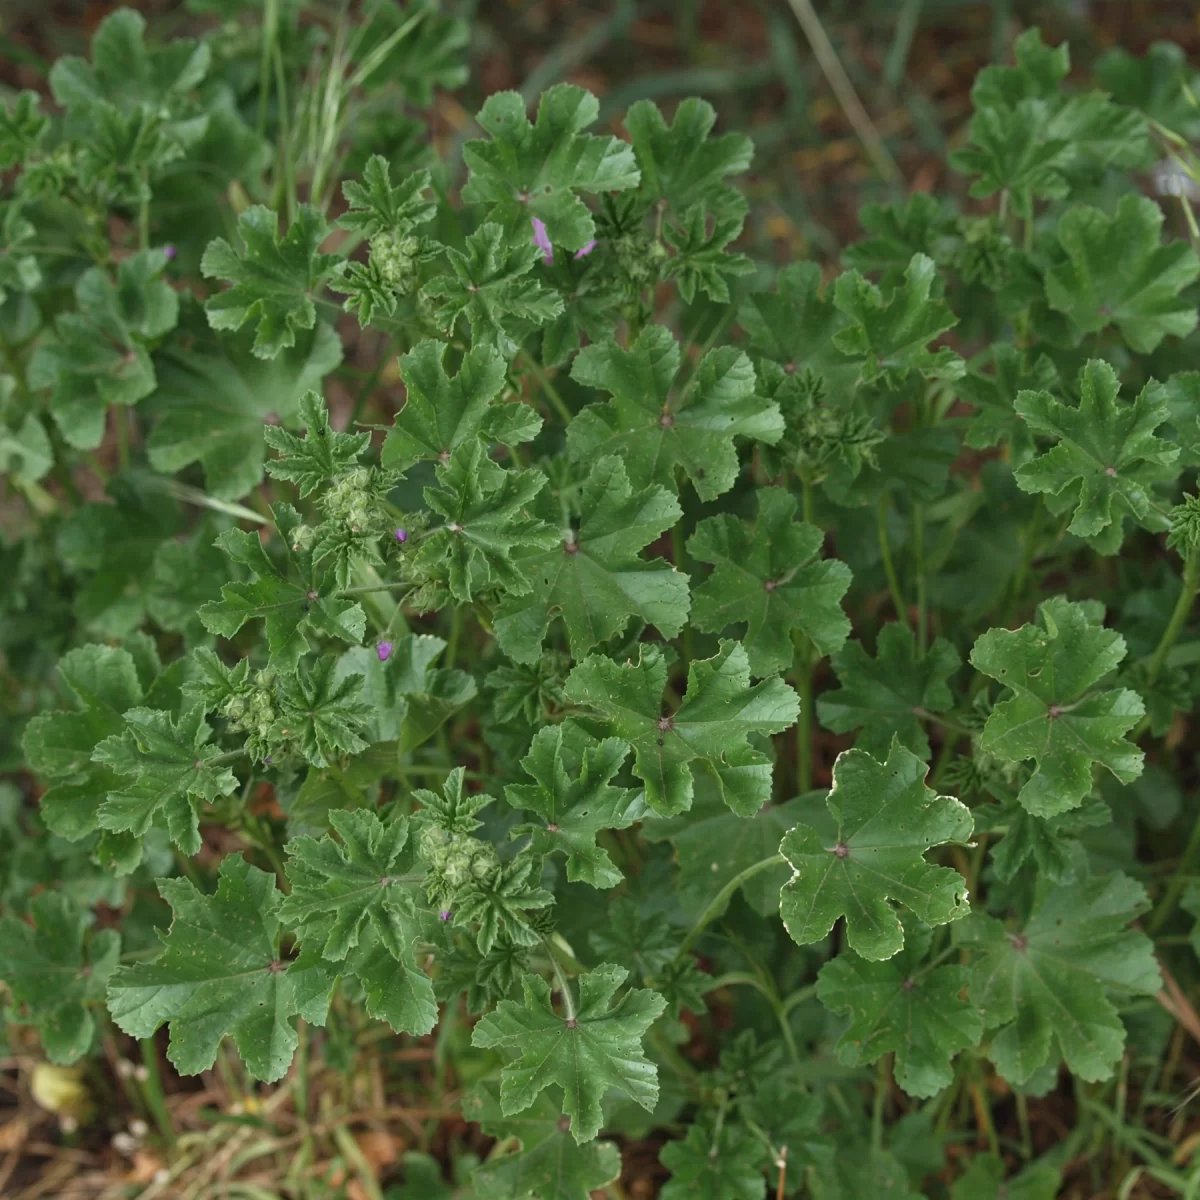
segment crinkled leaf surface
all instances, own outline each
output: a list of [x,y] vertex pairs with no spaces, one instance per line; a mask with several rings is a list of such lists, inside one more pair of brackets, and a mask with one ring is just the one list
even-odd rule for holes
[[109,405],[132,406],[156,390],[156,375],[149,349],[176,325],[180,305],[177,294],[163,276],[169,261],[162,250],[142,250],[120,262],[115,282],[104,268],[92,267],[82,273],[75,287],[76,309],[62,314],[55,323],[55,340],[39,340],[29,365],[29,385],[35,389],[51,389],[49,408],[65,440],[76,449],[93,450],[101,443]]
[[1006,1164],[999,1155],[988,1153],[974,1154],[966,1171],[956,1182],[951,1192],[952,1200],[1054,1200],[1060,1194],[1062,1174],[1052,1166],[1035,1162],[1015,1176],[1006,1178]]
[[556,318],[563,310],[562,297],[531,274],[542,259],[542,251],[525,236],[526,230],[510,238],[499,224],[489,221],[467,237],[464,250],[446,248],[452,273],[437,276],[426,285],[423,294],[435,302],[435,314],[450,333],[462,317],[469,326],[473,345],[495,346],[506,358],[514,354],[523,334]]
[[124,732],[110,736],[96,746],[92,759],[123,777],[98,808],[98,820],[103,829],[143,837],[152,823],[161,820],[173,841],[185,854],[194,855],[201,849],[198,815],[199,804],[233,793],[239,783],[228,766],[211,762],[220,757],[219,748],[206,744],[211,731],[204,719],[204,706],[196,705],[183,712],[176,720],[169,712],[140,707],[128,709],[123,716]]
[[953,380],[965,373],[965,364],[959,356],[947,348],[931,351],[928,344],[958,323],[947,304],[931,294],[936,275],[936,265],[927,255],[914,255],[899,286],[888,296],[854,270],[841,275],[834,286],[834,304],[850,321],[832,337],[836,349],[861,361],[862,378],[868,383],[881,379],[890,382],[903,380],[909,371],[917,371],[928,378]]
[[1079,335],[1096,334],[1114,323],[1131,349],[1139,353],[1151,353],[1166,336],[1185,337],[1197,326],[1197,308],[1179,293],[1200,276],[1200,260],[1186,240],[1160,243],[1164,212],[1152,199],[1140,195],[1122,197],[1111,218],[1101,210],[1082,205],[1071,207],[1057,221],[1056,231],[1065,261],[1050,267],[1044,283],[1050,307],[1067,315]]
[[337,675],[337,658],[326,654],[315,663],[300,665],[296,673],[281,677],[278,688],[279,716],[271,728],[270,737],[296,746],[307,761],[316,767],[325,767],[342,756],[361,752],[368,747],[363,736],[372,711],[361,697],[362,676],[354,674]]
[[952,1060],[959,1051],[978,1044],[984,1027],[981,1016],[960,994],[966,989],[968,972],[964,966],[925,964],[933,933],[915,922],[907,922],[904,948],[887,962],[870,962],[847,950],[825,964],[819,972],[817,994],[826,1009],[849,1018],[849,1025],[838,1041],[838,1059],[850,1066],[873,1062],[886,1053],[895,1053],[893,1068],[897,1084],[910,1096],[931,1097],[953,1081]]
[[698,629],[721,633],[730,625],[746,623],[747,631],[743,641],[753,674],[761,676],[789,670],[793,661],[792,631],[802,631],[821,656],[841,649],[851,626],[839,603],[850,585],[851,572],[841,561],[817,559],[825,535],[817,527],[795,520],[796,499],[782,488],[761,488],[756,491],[757,513],[753,525],[725,513],[701,522],[687,544],[691,556],[714,565],[715,570],[696,590],[692,622]]
[[660,1153],[660,1162],[671,1171],[671,1176],[659,1195],[665,1200],[762,1200],[767,1189],[763,1169],[769,1157],[762,1142],[745,1127],[732,1123],[724,1124],[717,1133],[705,1122],[692,1124],[683,1140],[669,1140]]
[[1141,697],[1127,689],[1096,687],[1125,658],[1125,643],[1121,635],[1092,619],[1085,606],[1057,596],[1038,606],[1038,621],[1015,630],[991,629],[979,637],[971,653],[971,664],[1012,692],[993,708],[981,735],[982,749],[1010,763],[1033,759],[1037,767],[1018,795],[1019,802],[1035,816],[1048,817],[1078,807],[1093,787],[1093,764],[1103,765],[1125,784],[1141,775],[1144,754],[1125,736],[1145,713]]
[[497,1200],[588,1200],[594,1191],[603,1188],[620,1174],[621,1153],[613,1142],[595,1141],[579,1145],[569,1133],[570,1121],[547,1094],[541,1093],[529,1108],[518,1114],[504,1116],[498,1084],[484,1080],[463,1099],[463,1117],[479,1123],[487,1134],[501,1140],[518,1139],[519,1149],[500,1154],[494,1153],[471,1174],[478,1193]]
[[252,354],[249,335],[220,338],[210,332],[194,349],[171,343],[156,355],[158,387],[150,401],[159,417],[147,445],[151,465],[160,472],[175,472],[198,460],[204,468],[207,491],[218,499],[235,500],[249,493],[263,479],[264,431],[268,445],[281,449],[276,439],[285,431],[274,426],[294,424],[298,416],[304,421],[304,397],[341,363],[342,343],[329,325],[319,321],[311,331],[300,331],[293,346],[282,350],[269,362]]
[[238,232],[242,245],[240,253],[221,237],[210,243],[201,262],[203,276],[228,281],[232,286],[209,297],[204,304],[211,326],[219,330],[236,330],[250,322],[257,331],[251,351],[260,358],[273,359],[282,349],[295,346],[298,331],[313,328],[317,317],[313,297],[323,278],[333,269],[338,257],[319,253],[319,247],[329,230],[318,209],[302,204],[285,235],[279,237],[277,213],[256,204],[238,216]]
[[971,950],[970,997],[993,1033],[987,1052],[1003,1077],[1014,1085],[1024,1084],[1041,1068],[1062,1058],[1073,1073],[1088,1082],[1109,1078],[1125,1047],[1125,1029],[1109,995],[1155,995],[1162,984],[1150,939],[1127,926],[1148,906],[1142,885],[1117,872],[1045,890],[1023,928],[1011,930],[994,918],[978,912],[956,929],[956,942]]
[[216,893],[204,896],[185,879],[158,880],[159,890],[172,908],[173,920],[156,959],[118,968],[108,984],[108,1004],[115,1021],[124,1032],[138,1038],[150,1037],[163,1022],[171,1024],[168,1057],[181,1074],[196,1074],[213,1066],[222,1038],[231,1036],[252,1077],[271,1082],[284,1076],[298,1043],[292,1015],[323,1025],[334,974],[311,961],[282,962],[278,955],[279,906],[282,899],[272,876],[250,865],[236,852],[222,859]]
[[305,497],[342,474],[354,468],[370,444],[370,434],[366,432],[340,432],[331,428],[328,409],[323,397],[317,391],[308,391],[300,399],[299,410],[305,429],[305,436],[300,438],[284,429],[269,426],[264,430],[266,443],[279,456],[267,462],[267,473],[273,477],[286,480],[296,485],[301,497]]
[[588,90],[573,84],[558,84],[542,92],[535,121],[528,121],[525,99],[515,90],[491,94],[475,119],[491,139],[467,141],[462,153],[470,174],[463,192],[464,202],[488,205],[488,217],[514,228],[529,227],[533,218],[542,221],[551,242],[575,252],[595,237],[592,215],[577,193],[604,193],[635,187],[640,176],[631,146],[614,137],[583,133],[598,117],[599,102]]
[[777,405],[757,395],[755,371],[746,355],[729,346],[709,351],[696,369],[693,379],[681,390],[674,385],[680,362],[680,348],[669,330],[658,324],[644,329],[630,350],[613,341],[584,348],[573,362],[571,376],[581,384],[609,392],[613,399],[585,407],[568,426],[568,449],[572,459],[590,461],[603,454],[621,454],[635,489],[655,483],[676,491],[676,468],[682,468],[703,500],[711,500],[731,488],[739,470],[734,438],[739,435],[773,444],[783,432],[783,421]]
[[[294,580],[269,557],[257,532],[229,529],[220,535],[217,542],[230,558],[249,569],[255,577],[251,581],[224,584],[220,600],[203,605],[199,615],[207,630],[230,639],[250,620],[263,619],[272,663],[284,670],[292,670],[309,647],[306,631],[338,638],[353,645],[361,642],[367,618],[359,603],[337,596],[336,582],[328,572],[315,572],[311,552],[287,550],[288,563],[298,577]],[[277,505],[272,512],[279,532],[285,543],[300,522],[299,514],[288,505]]]
[[810,825],[798,824],[786,834],[780,848],[795,872],[781,892],[780,913],[787,930],[801,946],[825,938],[840,915],[846,917],[846,941],[860,956],[875,963],[892,957],[904,947],[904,934],[896,909],[902,905],[931,926],[959,919],[968,911],[966,880],[955,870],[930,864],[924,858],[929,849],[947,842],[966,842],[974,828],[970,812],[958,800],[937,794],[925,786],[926,764],[895,740],[884,763],[858,748],[840,753],[833,768],[833,785],[826,802],[836,824],[836,835],[824,837]]
[[538,470],[506,470],[491,462],[477,437],[461,444],[446,464],[437,466],[437,486],[424,489],[425,502],[445,520],[423,539],[414,561],[446,586],[454,599],[469,603],[478,592],[495,587],[519,596],[533,590],[520,550],[547,549],[558,540],[549,526],[529,512],[529,506],[547,480]]
[[35,773],[54,782],[41,798],[42,817],[53,832],[74,842],[96,830],[98,803],[117,782],[117,776],[105,766],[94,762],[92,756],[97,744],[125,730],[122,714],[142,703],[143,694],[133,658],[126,649],[102,645],[88,645],[69,651],[57,664],[60,677],[75,699],[75,709],[49,712],[34,716],[26,726],[23,743],[27,762]]
[[1051,495],[1061,510],[1075,506],[1069,530],[1082,537],[1091,537],[1100,553],[1115,553],[1122,540],[1122,517],[1147,520],[1154,504],[1152,485],[1174,477],[1180,447],[1156,436],[1154,431],[1171,417],[1163,387],[1149,384],[1132,404],[1119,401],[1119,379],[1114,369],[1102,360],[1090,360],[1079,373],[1080,399],[1078,406],[1065,405],[1046,392],[1020,392],[1014,410],[1035,434],[1057,440],[1055,447],[1025,463],[1014,473],[1018,484],[1025,491]]
[[[611,454],[595,462],[578,496],[579,521],[564,528],[556,544],[521,559],[520,568],[533,585],[530,593],[507,599],[496,612],[495,631],[502,650],[517,662],[533,664],[541,657],[543,643],[552,623],[560,617],[567,628],[572,654],[577,658],[623,631],[632,617],[655,626],[665,637],[676,637],[686,623],[689,604],[688,577],[663,559],[643,559],[639,553],[680,520],[682,513],[674,494],[655,484],[632,490],[623,461]],[[543,497],[540,511],[549,518],[555,509],[552,497]]]
[[438,1021],[432,982],[415,960],[415,945],[420,932],[413,887],[421,879],[410,844],[408,819],[397,815],[384,822],[373,811],[332,811],[328,817],[337,836],[295,838],[287,844],[288,876],[293,888],[278,910],[281,925],[298,928],[301,942],[319,944],[321,956],[361,975],[364,988],[386,996],[386,1017],[394,1029],[417,1035],[428,1033]]
[[501,1110],[506,1117],[525,1111],[545,1088],[555,1083],[563,1089],[563,1113],[571,1118],[570,1130],[578,1144],[592,1140],[603,1126],[601,1099],[608,1088],[616,1089],[648,1111],[654,1110],[658,1095],[657,1071],[642,1053],[641,1038],[663,1011],[666,1000],[646,988],[627,991],[614,1006],[611,1001],[629,973],[623,968],[605,963],[581,975],[577,981],[579,997],[572,1019],[553,1010],[550,985],[540,976],[528,975],[523,981],[523,1003],[505,1000],[476,1024],[471,1037],[474,1047],[499,1050],[512,1060],[501,1073]]
[[409,232],[413,226],[432,220],[436,212],[436,203],[426,198],[425,193],[431,188],[431,176],[428,170],[415,171],[398,184],[391,183],[389,162],[381,155],[375,154],[368,159],[363,170],[362,182],[347,179],[342,188],[348,209],[336,222],[340,227],[356,231],[366,238],[372,238],[382,233],[400,234]]
[[748,735],[777,733],[795,723],[799,705],[794,690],[778,678],[771,678],[751,687],[749,661],[744,647],[735,641],[722,640],[716,657],[690,663],[686,696],[675,712],[664,711],[662,697],[667,680],[667,662],[658,646],[641,643],[638,662],[619,664],[601,656],[590,656],[574,668],[566,684],[567,697],[606,716],[614,732],[631,743],[635,752],[634,773],[645,782],[647,805],[662,816],[689,809],[693,793],[693,763],[706,767],[716,779],[727,805],[741,816],[752,816],[770,797],[772,765],[768,756],[750,746]]
[[532,852],[543,857],[559,851],[567,856],[566,871],[569,882],[582,881],[600,889],[616,886],[623,878],[606,851],[595,842],[601,830],[626,828],[645,815],[645,802],[641,794],[629,789],[612,786],[611,781],[628,758],[629,744],[617,737],[597,742],[571,721],[541,728],[534,737],[529,753],[521,761],[522,768],[536,783],[511,785],[504,790],[507,801],[514,807],[533,813],[540,821],[513,827],[512,836],[530,835]]
[[528,405],[494,403],[505,383],[505,363],[499,352],[489,345],[474,346],[464,356],[456,374],[450,377],[444,366],[445,347],[437,342],[425,339],[398,360],[407,392],[406,400],[385,440],[382,456],[383,466],[403,471],[422,458],[445,463],[461,444],[476,439],[509,445],[531,440],[541,428],[542,418]]
[[893,737],[922,758],[928,759],[931,751],[918,709],[937,714],[952,709],[955,700],[947,682],[962,663],[952,643],[937,637],[923,656],[918,654],[913,629],[899,621],[884,625],[877,636],[876,657],[872,660],[860,641],[851,641],[831,659],[841,687],[824,693],[816,702],[822,724],[838,734],[861,729],[856,746],[876,756],[885,755]]
[[719,205],[733,189],[726,181],[728,176],[746,172],[753,156],[753,142],[748,136],[736,133],[710,136],[716,121],[716,110],[706,101],[692,96],[679,103],[669,126],[657,105],[649,100],[641,100],[630,106],[624,120],[641,173],[641,189],[650,203],[663,199],[679,214],[698,204]]
[[31,1021],[37,1026],[46,1054],[53,1063],[72,1063],[88,1051],[94,1038],[95,1024],[88,1005],[104,999],[105,983],[117,965],[120,948],[120,935],[114,930],[103,930],[84,937],[92,916],[57,891],[43,891],[30,900],[32,926],[11,913],[0,917],[0,976],[17,1003],[26,1007]]

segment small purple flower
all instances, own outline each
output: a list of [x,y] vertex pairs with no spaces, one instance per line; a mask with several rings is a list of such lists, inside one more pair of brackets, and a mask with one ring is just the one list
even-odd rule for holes
[[575,253],[574,258],[579,259],[588,256],[595,248],[597,244],[596,238],[588,242]]
[[550,265],[553,261],[553,249],[544,222],[536,217],[531,218],[533,229],[533,243],[542,250],[545,263]]
[[377,644],[376,650],[378,658],[380,662],[386,662],[392,653],[393,645],[390,641],[382,641]]
[[264,764],[269,764],[273,761],[270,755],[266,755],[263,760]]
[[451,918],[452,914],[451,910],[440,910],[439,913],[440,919],[443,921],[447,921]]
[[175,259],[177,251],[174,245],[169,244],[163,247],[163,253],[168,260]]
[[397,543],[402,544],[406,543],[408,539],[408,532],[403,528],[397,528],[395,531],[394,536]]

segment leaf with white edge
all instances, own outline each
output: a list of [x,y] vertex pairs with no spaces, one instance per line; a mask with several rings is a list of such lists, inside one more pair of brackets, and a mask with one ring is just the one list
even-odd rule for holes
[[676,469],[682,467],[702,500],[711,500],[733,487],[739,468],[735,437],[740,436],[774,444],[785,430],[778,405],[757,395],[755,371],[746,355],[729,346],[711,350],[701,360],[690,382],[680,390],[676,385],[681,349],[670,331],[659,324],[644,329],[630,350],[613,341],[584,348],[574,361],[570,376],[581,384],[609,392],[613,399],[589,405],[575,416],[568,428],[568,452],[575,461],[592,461],[600,455],[620,454],[635,488],[656,484],[677,491]]
[[598,742],[570,721],[540,729],[520,765],[536,783],[509,785],[504,795],[510,805],[534,814],[540,822],[513,827],[510,837],[531,836],[531,852],[542,857],[558,852],[566,855],[566,879],[600,888],[615,887],[624,877],[595,838],[602,830],[627,828],[645,815],[645,801],[639,792],[610,785],[611,781],[623,765],[629,753],[630,745],[617,737]]
[[[651,816],[642,826],[642,836],[649,841],[669,840],[674,848],[679,902],[685,913],[695,917],[704,912],[723,889],[746,870],[777,855],[782,836],[809,812],[812,802],[823,804],[822,793],[810,793],[778,805],[767,805],[751,817],[737,816],[723,801],[713,778],[704,773],[697,780],[695,803],[685,815],[663,818]],[[779,911],[780,889],[789,877],[789,867],[784,862],[751,875],[739,888],[748,905],[762,917],[772,917]]]
[[790,669],[794,660],[793,631],[803,632],[821,656],[841,649],[851,626],[839,603],[850,585],[851,573],[843,562],[818,559],[824,535],[816,526],[794,520],[797,501],[783,488],[761,488],[756,491],[757,513],[753,525],[725,513],[701,522],[686,545],[692,557],[714,565],[715,571],[695,590],[692,623],[701,630],[719,633],[731,625],[748,625],[743,641],[753,675],[763,676]]
[[238,782],[227,764],[215,764],[211,761],[222,757],[217,747],[206,744],[211,731],[204,719],[204,707],[196,704],[175,719],[167,712],[145,708],[131,708],[124,713],[125,730],[97,744],[92,759],[120,776],[132,777],[121,780],[98,807],[98,823],[106,830],[142,837],[156,821],[165,825],[172,840],[185,854],[194,855],[201,849],[198,810],[201,803],[213,801],[236,790]]
[[211,326],[219,330],[236,330],[250,322],[257,330],[252,349],[256,357],[272,359],[284,348],[295,346],[297,331],[312,329],[317,319],[313,295],[338,261],[337,256],[319,253],[319,247],[329,230],[318,209],[302,204],[285,235],[279,237],[277,213],[258,205],[246,209],[238,216],[238,232],[242,246],[240,253],[222,238],[214,239],[205,251],[200,267],[204,276],[229,282],[233,286],[209,296],[204,305]]
[[601,1101],[607,1089],[616,1089],[648,1111],[653,1111],[658,1099],[657,1068],[643,1056],[641,1038],[666,1007],[664,998],[646,989],[629,989],[614,1006],[611,1001],[629,973],[623,968],[604,963],[578,977],[578,1001],[571,1016],[559,1015],[552,1006],[550,985],[539,976],[529,975],[523,979],[523,1004],[506,999],[476,1024],[472,1033],[473,1047],[499,1050],[511,1060],[501,1075],[501,1109],[506,1117],[527,1110],[545,1088],[555,1083],[564,1090],[562,1112],[570,1118],[570,1131],[578,1144],[593,1140],[603,1124]]
[[888,962],[870,962],[847,950],[820,968],[816,995],[828,1010],[850,1019],[836,1046],[840,1062],[850,1066],[873,1063],[887,1053],[894,1053],[893,1068],[897,1084],[909,1095],[927,1099],[949,1085],[953,1078],[952,1059],[958,1052],[978,1044],[984,1028],[980,1014],[960,995],[967,986],[968,970],[959,964],[926,964],[933,932],[915,922],[907,922],[904,948]]
[[1101,554],[1114,554],[1121,545],[1125,516],[1161,529],[1165,524],[1155,512],[1154,484],[1172,481],[1178,473],[1179,446],[1155,435],[1155,429],[1172,418],[1164,387],[1151,381],[1132,404],[1120,402],[1118,374],[1106,361],[1090,359],[1079,374],[1080,400],[1078,406],[1065,405],[1047,392],[1019,392],[1014,409],[1033,433],[1056,440],[1056,446],[1020,466],[1014,476],[1023,491],[1049,495],[1055,512],[1075,508],[1068,530],[1076,535],[1093,539],[1093,547]]
[[1141,195],[1126,195],[1119,201],[1111,218],[1101,210],[1082,205],[1069,208],[1057,222],[1055,230],[1064,260],[1048,269],[1045,280],[1046,297],[1052,309],[1067,314],[1078,336],[1096,334],[1114,323],[1129,346],[1139,354],[1152,353],[1166,336],[1185,337],[1197,327],[1197,308],[1180,294],[1200,276],[1200,259],[1186,240],[1160,243],[1164,212],[1153,200]]
[[978,638],[970,655],[972,665],[1010,690],[988,717],[981,736],[982,749],[1008,763],[1034,760],[1036,768],[1017,796],[1023,807],[1036,816],[1050,817],[1080,806],[1093,787],[1094,763],[1105,767],[1123,783],[1132,783],[1142,772],[1143,754],[1125,735],[1137,725],[1145,710],[1140,696],[1129,690],[1096,686],[1125,659],[1126,643],[1119,633],[1102,627],[1085,606],[1056,596],[1038,606],[1038,621],[1013,630],[990,629]]
[[896,907],[904,906],[928,925],[943,925],[967,915],[967,883],[956,870],[927,863],[925,853],[948,842],[967,842],[974,828],[970,812],[956,798],[940,796],[925,786],[926,763],[894,740],[885,763],[858,749],[841,752],[833,767],[833,785],[826,802],[837,832],[825,837],[811,826],[801,823],[788,832],[779,848],[795,872],[781,892],[780,913],[785,926],[797,944],[806,945],[824,939],[840,916],[845,916],[847,943],[862,957],[875,963],[892,957],[904,947],[904,934]]
[[193,1075],[213,1067],[222,1038],[231,1036],[252,1078],[270,1082],[284,1077],[298,1042],[291,1016],[298,1015],[312,1024],[323,1025],[335,974],[320,963],[302,958],[290,963],[281,960],[278,949],[280,895],[274,877],[246,863],[238,852],[221,860],[216,894],[204,895],[185,879],[158,880],[159,891],[172,908],[173,919],[156,959],[118,968],[108,983],[108,1005],[118,1027],[135,1038],[148,1038],[165,1022],[170,1024],[169,1060],[182,1075]]
[[631,146],[614,137],[583,133],[597,118],[600,106],[595,96],[580,86],[565,83],[552,86],[541,94],[535,122],[528,121],[525,99],[515,90],[491,94],[475,119],[491,139],[467,141],[462,154],[470,175],[461,195],[466,203],[487,205],[487,217],[515,229],[529,230],[533,218],[541,221],[551,242],[576,252],[595,237],[595,226],[590,212],[577,192],[596,194],[628,189],[638,184],[639,174]]
[[28,1020],[37,1026],[45,1053],[52,1063],[67,1064],[76,1061],[90,1049],[95,1036],[95,1022],[88,1005],[103,1001],[106,982],[118,964],[121,936],[114,930],[103,930],[84,936],[92,918],[88,910],[79,908],[57,891],[43,891],[29,901],[33,926],[10,913],[0,917],[0,977],[17,1003],[28,1009]]
[[1027,1083],[1039,1069],[1064,1059],[1070,1071],[1087,1082],[1110,1078],[1125,1048],[1125,1029],[1110,996],[1156,995],[1163,985],[1150,938],[1127,926],[1149,907],[1142,885],[1118,872],[1049,889],[1040,896],[1023,927],[1011,930],[995,918],[978,912],[955,929],[955,943],[971,952],[970,998],[993,1033],[987,1053],[1003,1077],[1014,1086]]
[[[501,649],[516,662],[533,664],[541,657],[543,643],[555,619],[561,618],[566,627],[572,653],[577,659],[595,646],[622,633],[634,616],[658,629],[666,637],[676,637],[686,623],[689,603],[688,577],[663,559],[644,560],[639,553],[682,518],[678,500],[667,489],[653,485],[633,491],[622,459],[609,455],[595,462],[578,496],[579,526],[565,528],[553,546],[520,559],[520,567],[533,584],[530,593],[506,599],[496,612],[494,628]],[[540,511],[549,518],[556,507],[548,497],[540,497]]]
[[880,630],[876,644],[876,657],[872,660],[860,641],[849,641],[831,660],[841,688],[825,692],[816,702],[821,723],[836,734],[861,729],[856,746],[876,756],[885,755],[893,738],[920,757],[928,760],[932,750],[921,722],[922,711],[938,715],[951,709],[955,702],[947,681],[962,665],[957,649],[945,639],[938,637],[924,654],[918,655],[914,633],[908,625],[891,621]]
[[[620,1174],[621,1160],[618,1148],[613,1142],[597,1141],[579,1145],[569,1134],[570,1123],[550,1097],[543,1092],[525,1112],[505,1117],[501,1106],[499,1086],[491,1081],[482,1081],[463,1099],[463,1118],[480,1124],[484,1132],[502,1142],[472,1173],[472,1181],[478,1193],[492,1200],[588,1200],[594,1191],[603,1189]],[[519,1148],[511,1148],[514,1140],[519,1143]]]
[[764,1144],[747,1129],[732,1122],[726,1123],[715,1130],[705,1121],[692,1124],[683,1140],[667,1141],[660,1153],[660,1161],[672,1174],[660,1193],[662,1200],[762,1200],[766,1193],[766,1181],[763,1171],[770,1157]]
[[736,641],[723,640],[715,657],[690,663],[686,696],[674,712],[664,712],[662,695],[667,683],[667,663],[660,647],[642,642],[637,663],[618,664],[595,654],[577,665],[567,680],[566,693],[571,700],[604,715],[614,732],[631,743],[635,752],[634,774],[645,782],[647,804],[659,815],[677,814],[690,808],[693,792],[693,764],[705,767],[716,779],[724,800],[738,816],[752,816],[770,798],[772,769],[770,758],[750,746],[749,734],[776,734],[796,722],[800,703],[792,688],[776,677],[751,686],[748,655]]
[[505,385],[506,365],[498,350],[488,345],[475,346],[465,354],[455,376],[448,375],[444,363],[446,347],[440,342],[424,339],[398,361],[408,396],[385,440],[382,452],[382,465],[401,472],[422,459],[446,464],[455,450],[465,442],[476,440],[512,445],[533,439],[541,428],[543,420],[530,406],[518,403],[495,403]]

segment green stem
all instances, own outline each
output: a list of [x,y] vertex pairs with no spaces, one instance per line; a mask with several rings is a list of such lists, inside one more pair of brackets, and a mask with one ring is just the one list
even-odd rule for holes
[[1146,922],[1145,931],[1152,936],[1164,925],[1174,911],[1175,906],[1187,885],[1187,879],[1197,855],[1200,851],[1200,814],[1194,823],[1187,843],[1179,862],[1178,870],[1171,878],[1162,897]]
[[1147,668],[1146,677],[1147,685],[1155,682],[1165,664],[1167,656],[1187,622],[1197,591],[1200,587],[1200,550],[1191,550],[1185,561],[1181,591],[1168,623]]
[[883,1121],[884,1107],[890,1087],[889,1055],[882,1055],[877,1063],[876,1079],[872,1111],[871,1144],[873,1149],[878,1150],[882,1148]]
[[786,858],[781,853],[762,860],[746,868],[728,881],[714,897],[696,922],[688,932],[675,955],[675,962],[682,960],[700,933],[724,910],[732,896],[745,882],[766,870],[786,862]]
[[387,583],[354,586],[339,590],[337,594],[340,597],[345,597],[406,589],[411,590],[414,586],[410,581],[394,581]]
[[352,430],[360,417],[370,395],[377,383],[385,367],[392,350],[393,338],[388,337],[374,367],[363,382],[357,393],[347,428]]
[[812,748],[811,744],[813,693],[812,683],[813,667],[813,658],[807,638],[797,631],[793,631],[796,662],[793,674],[793,680],[800,700],[796,731],[796,786],[799,794],[804,794],[812,790]]
[[925,534],[925,520],[924,505],[915,502],[912,509],[914,566],[916,581],[917,631],[918,650],[923,656],[926,651],[928,642],[928,621],[924,546]]
[[1033,1156],[1033,1144],[1028,1109],[1028,1102],[1025,1094],[1018,1091],[1016,1095],[1016,1106],[1020,1133],[1021,1153],[1023,1158],[1027,1161]]
[[131,463],[130,444],[127,409],[121,405],[115,405],[114,410],[114,416],[118,448],[118,464],[121,471],[126,472],[130,469]]
[[566,1022],[570,1028],[574,1028],[576,1017],[576,1011],[570,985],[549,940],[542,938],[543,944],[551,965],[557,986],[562,998]]
[[565,425],[571,422],[574,415],[566,404],[559,392],[540,366],[526,350],[522,349],[519,355],[520,359],[529,367],[542,390]]
[[878,534],[883,565],[893,605],[896,612],[896,619],[908,624],[909,618],[892,556],[887,529],[888,496],[886,491],[880,495],[877,511]]
[[148,184],[148,170],[143,170],[142,175],[143,197],[139,204],[138,219],[138,233],[139,249],[143,251],[148,250],[150,243],[150,196]]
[[153,1037],[139,1039],[142,1061],[145,1071],[145,1078],[141,1083],[143,1097],[149,1110],[168,1145],[173,1148],[177,1139],[169,1111],[166,1106],[158,1063],[156,1047]]

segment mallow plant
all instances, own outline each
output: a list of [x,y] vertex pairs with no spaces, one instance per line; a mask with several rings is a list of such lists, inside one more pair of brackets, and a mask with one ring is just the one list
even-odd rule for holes
[[[1074,1144],[1033,1160],[1027,1106],[1073,1077],[1080,1106],[1127,1087],[1165,1042],[1162,965],[1188,980],[1200,827],[1184,794],[1199,642],[1191,618],[1200,572],[1196,226],[1187,199],[1152,199],[1155,168],[1185,166],[1199,122],[1178,55],[1107,55],[1090,90],[1068,82],[1068,51],[1026,31],[1007,65],[982,70],[944,191],[868,205],[840,266],[753,260],[740,250],[754,146],[696,98],[665,111],[645,100],[601,126],[597,98],[574,84],[488,96],[460,153],[424,125],[433,92],[462,85],[465,25],[425,2],[371,4],[361,21],[327,30],[287,5],[266,26],[234,5],[198,40],[156,41],[129,9],[106,17],[85,56],[56,61],[44,96],[21,91],[0,110],[0,464],[5,468],[0,966],[9,1039],[66,1065],[127,1034],[192,1076],[224,1056],[267,1085],[285,1077],[313,1027],[371,1025],[448,1047],[462,1114],[499,1142],[457,1194],[579,1200],[618,1177],[621,1145],[656,1131],[666,1198],[917,1195],[931,1170],[956,1197],[1053,1196]],[[944,1167],[946,1142],[961,1124],[987,1148]],[[1016,1149],[996,1129],[1015,1104],[1026,1138]]]

